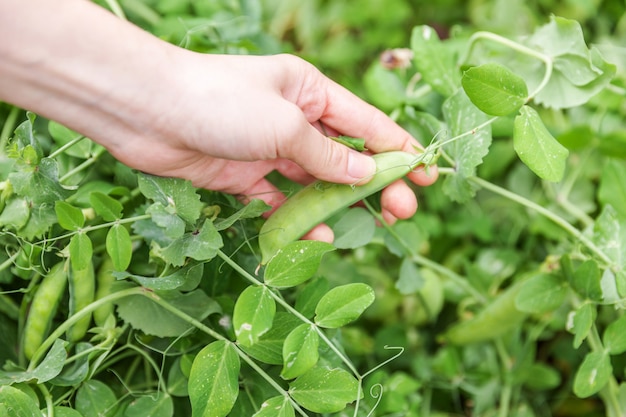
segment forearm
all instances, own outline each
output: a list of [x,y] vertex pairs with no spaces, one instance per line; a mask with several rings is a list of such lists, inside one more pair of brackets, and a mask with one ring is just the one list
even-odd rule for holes
[[138,28],[119,19],[107,11],[86,0],[65,0],[61,1],[41,0],[0,0],[0,100],[7,101],[55,120],[96,139],[108,147],[116,147],[116,139],[148,128],[147,124],[135,116],[156,107],[153,100],[159,100],[159,85],[170,73],[168,64],[169,56],[175,49]]

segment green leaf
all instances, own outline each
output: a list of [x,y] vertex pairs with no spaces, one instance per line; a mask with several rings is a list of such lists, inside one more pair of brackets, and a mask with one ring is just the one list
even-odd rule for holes
[[67,343],[61,339],[57,339],[43,360],[35,369],[28,371],[4,371],[0,370],[0,385],[11,384],[22,382],[35,382],[40,384],[51,380],[61,373],[67,357],[67,353],[65,347]]
[[114,224],[109,230],[106,237],[106,250],[110,257],[116,270],[126,270],[130,264],[132,257],[132,242],[128,231],[122,224]]
[[124,413],[124,417],[143,417],[147,416],[154,417],[172,417],[174,414],[174,404],[170,395],[159,392],[155,394],[142,396],[135,399],[128,405]]
[[183,266],[187,257],[200,261],[210,260],[216,256],[219,249],[223,246],[223,242],[222,238],[211,221],[207,218],[200,229],[190,232],[175,240],[160,253],[164,260],[174,266]]
[[622,316],[610,323],[605,330],[602,338],[605,349],[612,355],[618,355],[626,351],[626,316]]
[[189,379],[189,397],[192,409],[192,417],[223,417],[228,415],[237,398],[239,390],[238,380],[240,367],[240,360],[232,343],[225,341],[215,341],[203,348],[194,359]]
[[386,111],[390,111],[398,107],[407,101],[406,88],[403,81],[396,73],[385,68],[378,62],[374,62],[367,70],[363,77],[363,84],[367,93],[367,98],[376,106]]
[[92,351],[95,347],[91,344],[86,342],[77,342],[74,348],[74,352],[76,360],[68,364],[64,364],[62,372],[57,376],[51,380],[51,384],[55,386],[60,386],[73,387],[77,386],[86,379],[90,370],[90,363],[88,353]]
[[333,245],[325,242],[305,240],[292,242],[277,252],[275,256],[269,261],[265,269],[264,278],[266,284],[275,288],[289,288],[300,284],[311,278],[318,268],[321,262],[322,256],[326,253],[334,250]]
[[180,238],[184,233],[186,229],[186,224],[184,220],[176,214],[171,212],[164,206],[158,202],[153,204],[146,209],[146,214],[150,215],[152,221],[163,229],[165,235],[173,239]]
[[204,268],[204,264],[200,263],[191,263],[169,275],[156,277],[148,277],[136,275],[125,271],[117,271],[112,273],[118,280],[130,278],[142,286],[153,291],[165,291],[178,289],[190,291],[196,288],[202,278]]
[[26,198],[36,204],[53,204],[60,200],[64,200],[70,195],[69,191],[63,188],[59,182],[58,177],[58,168],[55,160],[48,158],[42,158],[38,165],[30,171],[13,172],[8,176],[17,194]]
[[374,218],[368,211],[363,208],[359,207],[347,210],[345,214],[334,224],[333,229],[335,237],[333,244],[336,248],[343,249],[354,249],[365,245],[369,243],[373,237],[375,232],[376,226]]
[[233,326],[238,343],[244,346],[251,346],[255,344],[263,334],[264,334],[271,328],[276,310],[276,305],[274,299],[270,296],[268,288],[263,286],[249,286],[239,296],[235,304],[233,315]]
[[343,410],[347,404],[356,400],[358,395],[358,381],[349,373],[342,369],[314,368],[298,378],[290,384],[289,392],[293,399],[303,407],[313,412],[320,413],[334,413]]
[[84,226],[85,220],[82,210],[69,204],[64,201],[56,201],[55,206],[55,212],[56,212],[59,224],[66,230],[75,231],[80,229]]
[[444,102],[442,111],[447,124],[448,124],[452,138],[469,132],[473,133],[460,138],[444,147],[445,151],[454,159],[455,169],[455,174],[446,178],[443,185],[444,192],[454,201],[463,202],[472,198],[475,194],[475,186],[466,179],[475,176],[477,167],[481,164],[488,151],[492,138],[490,126],[486,126],[474,132],[476,128],[488,120],[488,116],[473,106],[463,89],[459,91]]
[[86,381],[78,388],[75,401],[75,409],[84,416],[114,416],[118,401],[112,389],[106,384],[98,380],[91,379]]
[[29,202],[23,198],[12,198],[7,203],[4,208],[0,213],[0,226],[8,226],[16,230],[18,230],[26,224],[29,218],[30,214]]
[[585,303],[576,310],[571,313],[570,322],[568,322],[568,330],[575,335],[573,343],[574,348],[579,348],[583,341],[588,335],[595,320],[597,313],[595,306],[590,303]]
[[596,301],[602,301],[603,296],[601,284],[601,272],[596,261],[591,259],[582,263],[573,273],[570,282],[574,290],[583,297]]
[[418,26],[413,29],[411,37],[411,48],[414,54],[413,62],[426,82],[433,87],[434,90],[446,97],[452,96],[460,86],[460,75],[457,69],[455,51],[451,49],[451,44],[441,42],[436,32],[432,27],[426,26]]
[[540,273],[522,282],[520,291],[515,300],[515,304],[518,309],[523,312],[540,314],[555,310],[561,306],[564,301],[567,294],[567,287],[562,280],[558,276],[549,274]]
[[[619,219],[616,211],[611,205],[606,205],[596,219],[593,228],[593,241],[603,253],[607,255],[609,259],[613,262],[612,269],[619,272],[623,272],[626,267],[626,230],[625,223]],[[617,288],[619,289],[621,293],[621,288]]]
[[514,148],[520,159],[537,175],[541,178],[553,182],[557,182],[561,180],[564,174],[567,158],[570,152],[556,140],[545,127],[538,114],[534,109],[528,106],[523,106],[519,115],[515,118],[514,129]]
[[277,312],[270,330],[263,334],[255,344],[249,347],[240,346],[246,353],[257,360],[272,365],[283,365],[282,352],[284,342],[293,329],[302,323],[299,319],[291,314],[283,312]]
[[174,178],[166,178],[143,174],[138,175],[139,188],[143,195],[163,205],[170,213],[175,214],[182,218],[186,223],[194,223],[200,216],[203,205],[198,194],[190,181]]
[[278,396],[269,399],[263,402],[258,412],[257,412],[251,417],[295,417],[295,412],[293,407],[290,402],[288,397],[284,396]]
[[292,379],[302,375],[317,364],[319,357],[318,349],[319,343],[319,337],[314,326],[307,324],[302,324],[291,332],[286,339],[283,346],[283,368],[281,372],[281,377],[285,379]]
[[373,303],[375,296],[373,289],[367,285],[362,283],[353,283],[334,288],[324,295],[318,304],[316,310],[315,323],[321,327],[332,328],[337,328],[345,325],[357,319],[363,312],[368,307]]
[[598,192],[598,200],[604,205],[611,205],[618,213],[621,218],[626,219],[626,181],[623,180],[626,178],[626,162],[618,160],[609,157],[602,165],[600,184]]
[[295,308],[304,316],[311,319],[315,313],[315,309],[319,301],[329,290],[329,284],[328,280],[322,277],[316,277],[297,293]]
[[54,406],[54,416],[57,417],[83,417],[82,414],[75,410],[75,409],[63,406]]
[[103,193],[99,192],[92,192],[89,196],[90,203],[98,215],[100,215],[104,220],[109,222],[117,220],[122,217],[122,213],[123,207],[121,203],[113,198]]
[[405,295],[414,294],[424,287],[425,280],[413,261],[406,256],[401,263],[398,281],[394,284],[396,288],[401,294]]
[[[162,307],[144,295],[133,295],[123,298],[117,302],[118,307],[117,311],[120,317],[134,328],[147,334],[159,337],[176,337],[183,334],[193,327],[189,322],[175,315]],[[182,294],[175,291],[161,293],[153,296],[162,298],[165,302],[200,321],[212,314],[221,312],[221,307],[216,301],[210,298],[201,290],[195,290],[191,292]]]
[[487,114],[495,116],[505,116],[518,111],[525,103],[528,97],[528,91],[525,81],[505,67],[495,63],[490,63],[471,68],[464,73],[461,81],[464,89],[467,95],[474,105]]
[[74,270],[82,270],[87,268],[92,261],[93,253],[93,246],[91,240],[86,233],[80,232],[71,237],[69,245],[70,261]]
[[612,373],[612,367],[608,353],[604,352],[588,352],[576,373],[574,381],[573,390],[576,395],[581,398],[586,398],[599,392],[608,382]]
[[258,199],[253,199],[241,209],[232,215],[225,219],[217,219],[214,221],[216,229],[221,231],[226,229],[230,227],[237,221],[246,219],[259,217],[263,213],[269,210],[271,207],[262,200]]
[[27,394],[21,390],[8,385],[0,385],[0,415],[4,417],[41,417],[42,414],[36,401]]

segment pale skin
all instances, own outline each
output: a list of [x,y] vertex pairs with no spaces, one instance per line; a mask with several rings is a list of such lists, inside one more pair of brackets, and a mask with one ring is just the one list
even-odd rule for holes
[[[133,168],[156,175],[186,178],[196,186],[237,195],[240,199],[261,198],[276,209],[286,198],[265,176],[275,170],[298,182],[307,183],[317,179],[350,184],[366,181],[374,173],[375,165],[371,158],[328,139],[321,131],[322,123],[328,133],[364,138],[370,152],[397,150],[413,152],[420,146],[411,135],[378,110],[326,77],[313,66],[292,55],[260,56],[201,55],[166,43],[86,0],[0,0],[0,99],[64,124],[103,145],[120,161]],[[417,210],[416,195],[404,181],[397,181],[382,192],[383,217],[390,223],[412,216]],[[423,187],[437,179],[436,169],[430,169],[428,174],[422,170],[408,175],[411,181]],[[305,238],[332,241],[332,231],[323,224],[311,231]]]

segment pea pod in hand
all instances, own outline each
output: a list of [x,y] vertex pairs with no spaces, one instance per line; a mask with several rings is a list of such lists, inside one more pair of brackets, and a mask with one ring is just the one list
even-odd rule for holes
[[321,223],[341,210],[384,188],[393,182],[407,175],[422,163],[429,153],[417,154],[399,151],[392,151],[373,155],[377,168],[376,172],[372,179],[364,185],[356,186],[317,181],[302,189],[276,210],[266,221],[260,230],[259,243],[262,259],[260,264],[265,265],[278,251],[289,243],[300,238],[315,226]]

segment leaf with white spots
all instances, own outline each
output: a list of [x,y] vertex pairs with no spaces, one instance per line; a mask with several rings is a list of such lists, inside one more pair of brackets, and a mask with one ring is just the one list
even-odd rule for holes
[[293,379],[303,374],[313,367],[318,362],[319,356],[318,348],[319,344],[319,337],[314,326],[307,324],[302,324],[292,331],[285,340],[283,347],[283,368],[280,376],[285,379]]
[[208,345],[200,351],[194,360],[190,371],[188,387],[192,411],[192,417],[224,417],[228,415],[236,400],[239,392],[238,379],[240,367],[239,357],[232,343],[219,340]]
[[278,396],[269,399],[263,402],[260,409],[252,417],[294,417],[295,415],[294,409],[289,400],[287,396]]
[[609,353],[599,351],[588,353],[583,361],[576,374],[574,382],[573,390],[576,395],[581,398],[586,398],[600,391],[608,382],[612,373],[612,366],[610,360]]
[[289,288],[300,284],[306,281],[314,275],[320,264],[322,256],[326,253],[334,250],[333,245],[323,242],[317,241],[301,240],[289,244],[277,252],[267,265],[264,276],[265,282],[269,286],[277,288]]
[[262,286],[250,286],[243,291],[237,300],[234,308],[233,319],[233,324],[238,343],[246,347],[249,347],[255,344],[261,336],[271,329],[276,309],[275,301],[269,294],[269,288]]

